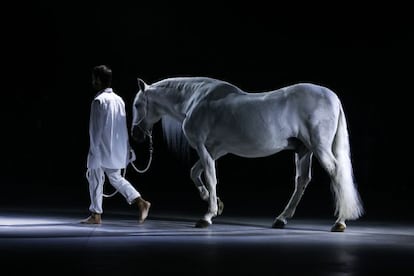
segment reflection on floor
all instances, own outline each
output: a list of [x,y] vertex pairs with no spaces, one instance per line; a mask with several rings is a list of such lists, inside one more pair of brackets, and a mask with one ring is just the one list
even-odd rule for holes
[[155,275],[175,274],[189,275],[297,275],[305,273],[316,275],[367,275],[373,273],[412,274],[414,270],[414,225],[405,225],[396,223],[359,221],[349,222],[345,233],[333,233],[329,231],[333,221],[317,220],[292,219],[285,229],[271,229],[272,218],[230,217],[224,215],[215,219],[214,224],[208,228],[201,229],[193,227],[198,218],[190,215],[182,216],[174,214],[152,214],[144,224],[139,225],[131,213],[109,213],[104,216],[102,225],[94,226],[78,224],[85,214],[76,210],[69,212],[54,212],[42,211],[25,213],[14,210],[1,210],[0,215],[0,261],[3,268],[16,274],[23,272],[59,274],[64,272],[93,275],[125,273]]

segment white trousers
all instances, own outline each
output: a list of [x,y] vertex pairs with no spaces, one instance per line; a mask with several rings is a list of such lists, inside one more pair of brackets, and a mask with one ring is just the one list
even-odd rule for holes
[[89,208],[90,212],[101,214],[103,213],[102,200],[103,202],[103,187],[105,180],[105,173],[110,183],[118,192],[122,194],[128,203],[128,204],[132,204],[136,198],[140,197],[140,193],[132,186],[130,182],[125,179],[121,174],[121,170],[119,169],[97,168],[99,169],[89,169],[87,173],[87,179],[89,183],[89,187],[90,197],[91,203]]

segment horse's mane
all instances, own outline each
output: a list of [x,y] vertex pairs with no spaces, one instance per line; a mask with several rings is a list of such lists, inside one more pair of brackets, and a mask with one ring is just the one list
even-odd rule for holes
[[[206,77],[173,77],[171,78],[167,78],[151,84],[151,86],[165,88],[174,90],[189,91],[195,92],[196,91],[200,91],[199,88],[209,88],[207,89],[203,89],[203,91],[209,91],[209,96],[211,100],[216,97],[220,98],[224,96],[228,93],[245,93],[241,89],[234,85],[230,83],[223,80]],[[218,87],[226,87],[226,89],[222,89],[218,90]],[[218,95],[214,92],[219,91]],[[215,93],[214,96],[210,93]]]
[[161,123],[164,141],[166,142],[167,148],[171,151],[177,156],[179,160],[187,164],[190,162],[191,152],[191,148],[183,132],[182,127],[182,123],[178,121],[172,117],[165,114],[161,119]]
[[151,86],[163,87],[168,88],[181,88],[178,86],[193,85],[197,85],[209,83],[220,82],[226,82],[224,81],[207,77],[169,77],[171,78],[166,78],[153,83]]

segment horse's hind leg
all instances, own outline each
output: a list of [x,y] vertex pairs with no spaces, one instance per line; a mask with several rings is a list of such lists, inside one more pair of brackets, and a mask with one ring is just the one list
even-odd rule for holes
[[[330,177],[332,181],[330,182],[335,183],[336,180],[337,169],[337,163],[335,157],[332,152],[321,147],[319,147],[315,149],[315,155],[318,159],[321,165],[326,171]],[[345,219],[339,216],[334,225],[332,226],[331,231],[334,232],[341,232],[345,231],[346,228]],[[335,184],[332,186],[335,188]]]
[[[190,176],[196,186],[197,189],[199,190],[200,196],[203,200],[208,202],[209,198],[209,192],[205,186],[202,180],[201,176],[203,172],[204,171],[200,160],[198,160],[194,165],[191,170]],[[223,211],[224,207],[224,203],[221,201],[219,197],[217,197],[218,211],[218,215],[221,215]]]
[[307,149],[303,146],[299,152],[295,153],[296,176],[295,177],[295,189],[289,201],[284,210],[274,221],[271,228],[283,228],[287,223],[287,219],[292,217],[294,214],[297,206],[307,186],[311,179],[312,152]]

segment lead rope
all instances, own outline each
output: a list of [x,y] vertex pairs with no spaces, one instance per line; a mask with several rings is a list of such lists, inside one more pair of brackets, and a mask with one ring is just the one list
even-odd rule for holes
[[134,158],[133,156],[129,162],[135,170],[139,173],[145,173],[149,168],[152,162],[153,150],[153,144],[152,135],[151,133],[147,133],[147,134],[149,138],[149,152],[150,154],[148,163],[145,169],[141,170],[137,168],[133,162],[133,160],[135,159],[135,155],[133,152]]
[[[133,162],[136,158],[134,151],[132,149],[132,155],[128,162],[128,166],[130,163],[134,169],[139,173],[144,173],[149,169],[152,162],[153,150],[153,143],[151,131],[145,134],[149,137],[149,152],[150,154],[148,163],[145,169],[141,170],[137,168]],[[113,197],[116,193],[117,195],[118,190],[116,190],[111,194],[103,194],[103,197],[108,198]],[[126,167],[123,171],[123,177],[125,178],[127,168]],[[103,182],[104,180],[104,175],[102,180]],[[87,174],[88,176],[88,171]]]

